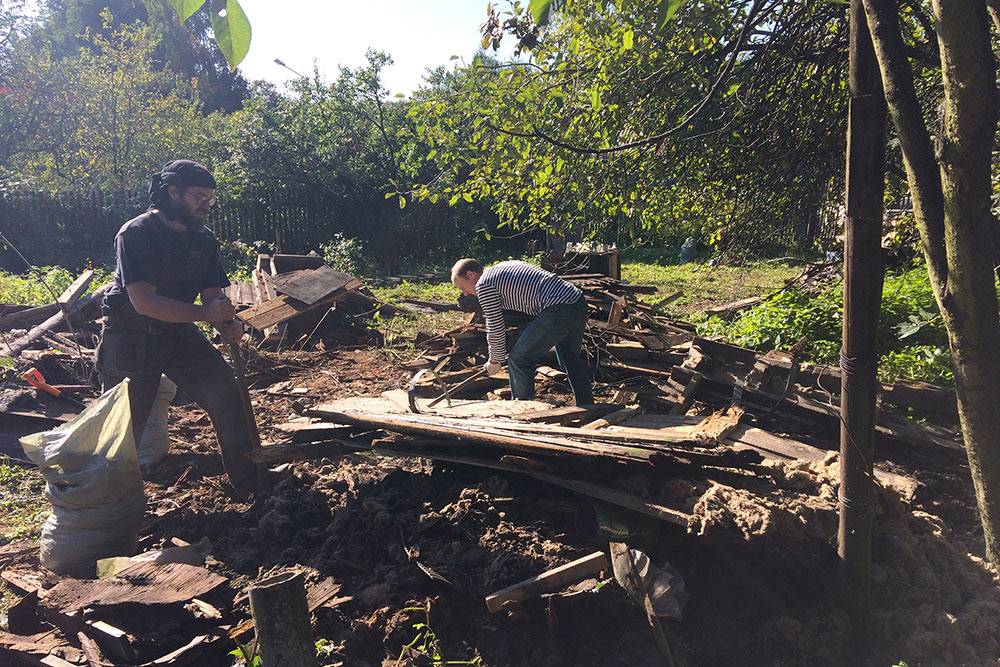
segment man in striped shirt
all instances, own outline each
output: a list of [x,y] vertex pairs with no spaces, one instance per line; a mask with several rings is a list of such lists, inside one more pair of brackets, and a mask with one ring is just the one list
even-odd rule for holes
[[[534,378],[539,359],[555,346],[558,362],[568,376],[578,406],[594,404],[588,368],[581,357],[583,335],[588,315],[587,305],[582,291],[551,273],[521,261],[504,261],[485,269],[477,260],[468,258],[457,261],[451,272],[452,283],[466,295],[476,295],[485,317],[490,358],[484,367],[489,375],[497,372],[506,360],[512,393],[514,399],[529,400],[535,396]],[[523,330],[507,358],[505,310],[523,313],[533,318]]]

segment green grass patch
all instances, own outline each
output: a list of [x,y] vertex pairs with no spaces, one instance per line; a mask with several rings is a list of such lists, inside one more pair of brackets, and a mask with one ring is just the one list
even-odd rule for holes
[[456,303],[461,292],[449,282],[429,282],[413,283],[405,281],[397,285],[371,288],[373,293],[379,298],[390,303],[399,303],[404,299],[413,299],[451,303]]
[[0,461],[0,544],[6,544],[15,540],[27,538],[38,538],[42,524],[49,513],[50,507],[43,494],[45,486],[45,482],[35,469],[28,469]]
[[706,308],[731,302],[752,296],[769,294],[784,285],[786,281],[802,272],[802,266],[782,263],[760,263],[744,266],[711,266],[699,263],[673,264],[663,264],[643,262],[627,262],[622,264],[622,279],[632,283],[654,285],[659,288],[660,294],[642,296],[644,301],[653,303],[678,291],[683,295],[664,308],[666,313],[698,320],[697,315]]
[[[0,303],[33,306],[46,305],[54,302],[53,291],[58,297],[79,275],[59,266],[46,266],[37,268],[44,280],[44,284],[37,273],[14,274],[0,271]],[[89,293],[113,279],[113,272],[103,268],[97,268],[87,291]]]

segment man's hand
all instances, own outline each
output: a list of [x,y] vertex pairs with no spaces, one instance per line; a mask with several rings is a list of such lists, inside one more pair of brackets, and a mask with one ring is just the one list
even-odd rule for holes
[[483,367],[486,373],[489,377],[498,373],[502,370],[501,364],[495,363],[489,360]]
[[233,305],[226,296],[222,296],[209,303],[204,305],[205,313],[204,321],[213,323],[220,332],[222,331],[219,327],[223,323],[228,323],[235,319],[235,309]]
[[216,329],[222,337],[225,343],[235,343],[240,341],[244,331],[242,322],[236,318],[227,322],[221,322],[214,325]]

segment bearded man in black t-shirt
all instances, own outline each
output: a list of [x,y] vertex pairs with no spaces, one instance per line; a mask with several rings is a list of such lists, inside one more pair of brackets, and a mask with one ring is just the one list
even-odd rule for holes
[[204,166],[189,160],[174,160],[151,177],[149,210],[122,226],[116,237],[116,269],[114,282],[102,302],[105,322],[97,352],[96,367],[105,391],[128,377],[133,433],[137,443],[141,438],[163,373],[208,412],[216,432],[226,473],[236,494],[242,497],[255,489],[257,467],[245,457],[254,443],[234,375],[229,365],[193,323],[210,322],[226,342],[237,342],[243,334],[232,304],[222,292],[230,284],[223,269],[214,235],[203,226],[215,198],[216,181]]

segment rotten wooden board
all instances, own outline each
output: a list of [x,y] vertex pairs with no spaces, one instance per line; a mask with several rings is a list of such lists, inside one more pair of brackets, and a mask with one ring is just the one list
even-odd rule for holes
[[277,292],[293,298],[307,305],[314,305],[338,290],[342,289],[358,279],[346,273],[336,271],[328,266],[324,265],[315,269],[299,271],[275,276],[272,281]]
[[204,595],[226,582],[225,578],[201,567],[180,563],[158,564],[143,562],[127,568],[113,577],[101,580],[64,580],[47,592],[42,600],[42,604],[69,613],[90,606],[107,606],[126,603],[153,604],[168,604],[187,601]]
[[360,287],[364,284],[359,280],[355,280],[312,304],[306,304],[286,295],[280,295],[236,314],[245,324],[262,331],[286,322],[300,315],[331,304],[345,297],[352,290]]

